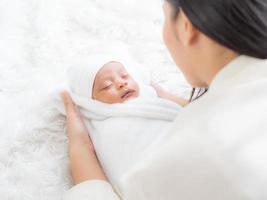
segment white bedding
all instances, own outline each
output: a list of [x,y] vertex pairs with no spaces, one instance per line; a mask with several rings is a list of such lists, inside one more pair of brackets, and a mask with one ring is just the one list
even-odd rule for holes
[[99,49],[108,48],[110,43],[123,43],[143,67],[151,71],[153,79],[164,87],[182,96],[187,96],[188,87],[181,74],[171,60],[162,40],[161,31],[163,22],[162,5],[162,0],[103,0],[99,1],[93,0],[0,0],[0,7],[0,138],[0,200],[59,200],[63,194],[72,184],[68,167],[67,140],[64,130],[64,117],[60,116],[54,107],[50,94],[54,89],[66,81],[66,70],[69,65],[78,59],[86,57]]

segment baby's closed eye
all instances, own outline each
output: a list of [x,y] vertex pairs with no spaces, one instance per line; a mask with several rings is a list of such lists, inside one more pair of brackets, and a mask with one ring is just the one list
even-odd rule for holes
[[128,73],[124,73],[122,74],[121,75],[122,78],[127,78],[129,76]]
[[112,82],[106,82],[102,85],[101,90],[105,90],[110,88],[112,86]]
[[111,84],[107,86],[105,86],[101,89],[103,90],[109,89],[112,85],[113,84]]

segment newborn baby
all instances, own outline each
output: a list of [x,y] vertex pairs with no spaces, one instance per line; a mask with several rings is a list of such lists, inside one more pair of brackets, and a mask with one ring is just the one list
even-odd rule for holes
[[127,100],[129,100],[135,98],[139,96],[139,85],[127,71],[123,65],[119,62],[115,61],[111,61],[111,62],[106,63],[98,72],[95,78],[93,88],[93,93],[92,95],[93,99],[101,101],[105,103],[111,103],[109,104],[118,103],[122,103]]
[[[102,167],[108,178],[115,188],[119,188],[124,176],[142,157],[147,149],[156,141],[160,140],[165,137],[165,132],[176,117],[178,112],[181,108],[180,104],[186,103],[185,100],[170,94],[157,85],[153,84],[154,88],[150,86],[150,80],[142,80],[141,75],[135,72],[138,65],[132,61],[120,61],[123,59],[110,58],[110,56],[95,56],[86,66],[75,66],[69,71],[70,85],[70,93],[84,118],[84,121],[95,148],[97,155]],[[62,104],[58,109],[64,114],[64,108]]]
[[[118,103],[122,103],[128,100],[133,99],[139,96],[140,92],[140,88],[137,82],[128,72],[125,68],[123,64],[118,61],[109,61],[100,68],[97,72],[96,76],[94,80],[92,92],[92,98],[99,101],[110,104]],[[184,107],[187,103],[187,101],[166,91],[155,83],[151,83],[151,86],[153,86],[159,97],[168,99],[177,103]],[[150,92],[150,94],[154,92]],[[155,97],[155,92],[154,95]]]

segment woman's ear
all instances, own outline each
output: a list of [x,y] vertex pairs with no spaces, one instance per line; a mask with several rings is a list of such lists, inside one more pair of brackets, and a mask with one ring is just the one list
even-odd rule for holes
[[195,43],[196,40],[198,36],[198,31],[191,22],[182,10],[180,10],[180,12],[177,18],[179,18],[175,21],[177,22],[176,27],[176,33],[178,33],[177,37],[178,36],[181,43],[185,46],[189,46]]

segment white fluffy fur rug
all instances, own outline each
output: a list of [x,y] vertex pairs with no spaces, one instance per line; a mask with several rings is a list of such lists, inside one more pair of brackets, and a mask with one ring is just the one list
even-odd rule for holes
[[85,58],[93,52],[106,48],[112,43],[121,43],[127,46],[137,61],[141,63],[144,68],[151,70],[153,78],[158,82],[175,93],[183,96],[187,94],[188,88],[181,74],[172,62],[163,42],[161,34],[163,23],[162,0],[157,0],[56,0],[0,0],[0,124],[0,200],[56,200],[61,199],[62,193],[72,185],[68,166],[67,139],[64,130],[64,118],[57,113],[49,95],[57,87],[65,82],[65,72],[68,65],[76,60]]

